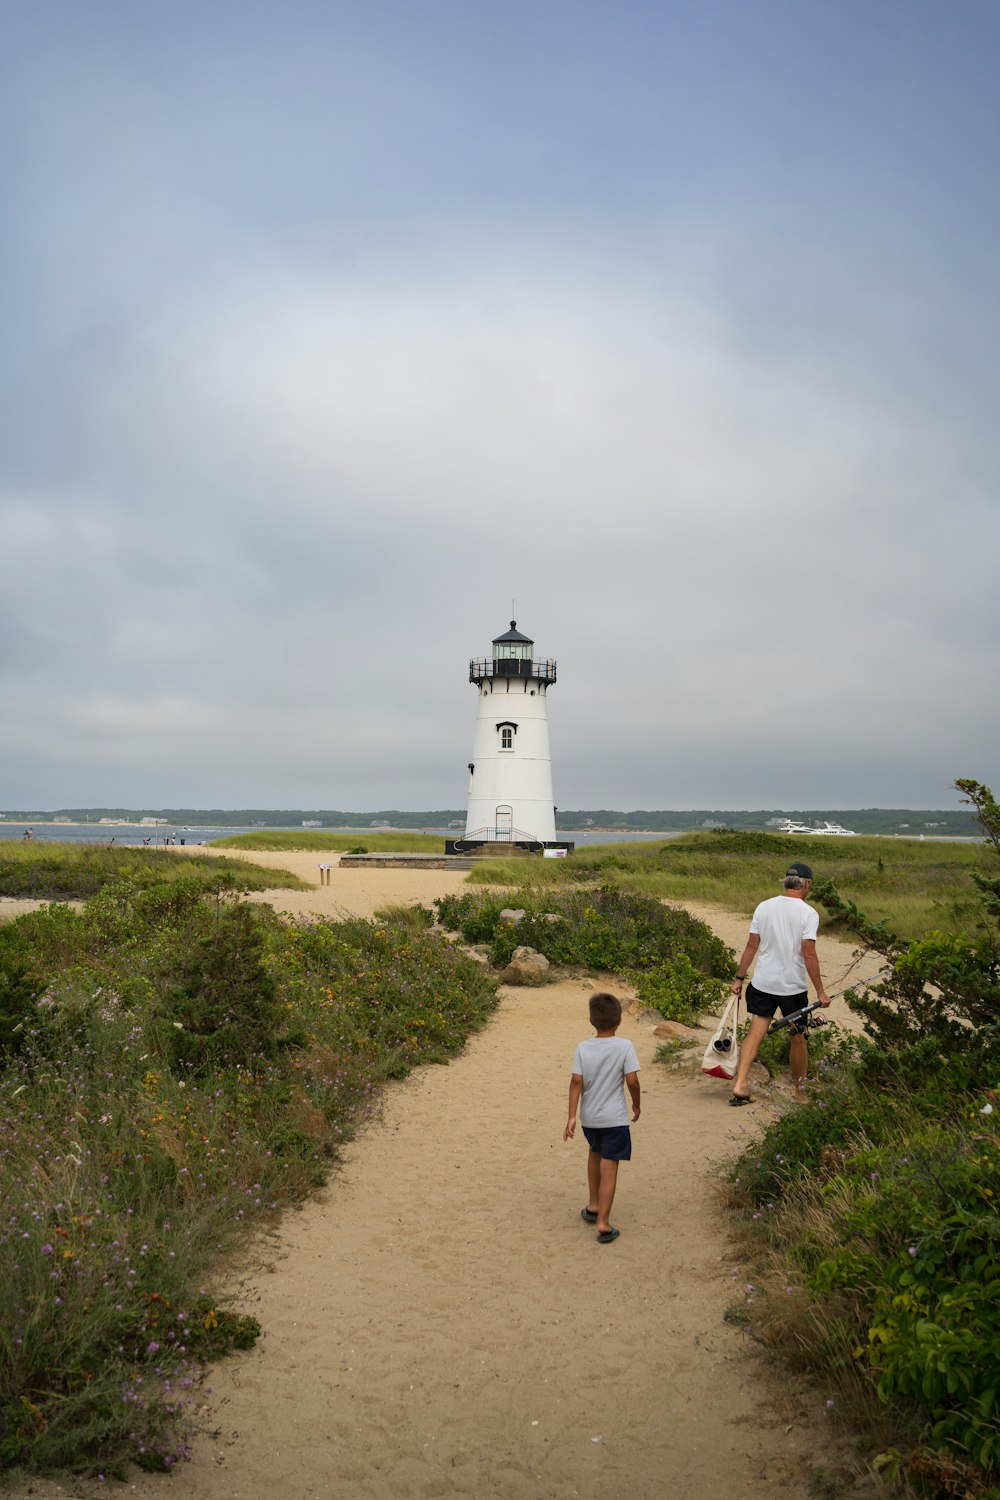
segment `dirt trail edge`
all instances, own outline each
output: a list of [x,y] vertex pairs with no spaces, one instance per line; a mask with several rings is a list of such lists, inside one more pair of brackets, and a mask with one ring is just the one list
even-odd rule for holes
[[[626,1016],[621,1033],[634,1039],[642,1067],[643,1105],[631,1162],[622,1166],[614,1217],[622,1237],[603,1247],[579,1216],[585,1197],[585,1144],[561,1142],[574,1044],[588,1033],[586,1003],[594,985],[576,979],[537,989],[507,989],[495,1018],[449,1066],[426,1068],[388,1089],[382,1116],[349,1146],[326,1191],[284,1220],[246,1294],[267,1335],[253,1352],[226,1360],[213,1371],[206,1419],[214,1432],[195,1441],[192,1459],[168,1477],[133,1474],[120,1492],[150,1500],[247,1500],[261,1494],[383,1500],[454,1496],[550,1500],[628,1495],[630,1500],[709,1500],[758,1487],[779,1500],[807,1500],[809,1461],[831,1437],[820,1393],[795,1392],[722,1316],[745,1291],[746,1274],[730,1246],[714,1195],[712,1164],[753,1132],[781,1100],[734,1112],[724,1083],[654,1065],[653,1020]],[[91,1495],[99,1487],[35,1482],[20,1496]],[[730,943],[740,941],[747,923],[713,921]],[[829,953],[846,969],[851,949],[827,942]],[[841,970],[827,967],[830,989]]]

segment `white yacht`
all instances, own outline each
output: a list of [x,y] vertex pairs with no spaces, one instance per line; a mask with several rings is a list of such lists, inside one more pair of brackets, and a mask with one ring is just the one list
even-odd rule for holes
[[848,829],[838,823],[833,823],[826,821],[807,831],[816,836],[857,836],[856,831]]

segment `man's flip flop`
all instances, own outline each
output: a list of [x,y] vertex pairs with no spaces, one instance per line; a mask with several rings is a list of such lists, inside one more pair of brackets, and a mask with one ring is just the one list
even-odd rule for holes
[[595,1211],[591,1211],[587,1206],[581,1209],[580,1215],[583,1220],[589,1224],[593,1224],[597,1222],[599,1214]]
[[754,1103],[755,1099],[751,1095],[733,1094],[728,1101],[731,1106],[737,1107]]
[[597,1239],[598,1243],[603,1244],[607,1244],[612,1242],[619,1237],[620,1231],[613,1227],[605,1231],[598,1232]]

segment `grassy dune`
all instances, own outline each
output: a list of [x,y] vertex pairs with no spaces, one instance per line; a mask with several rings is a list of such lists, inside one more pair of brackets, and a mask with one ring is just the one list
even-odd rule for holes
[[367,852],[415,852],[444,853],[443,836],[404,831],[388,831],[384,830],[337,832],[324,830],[272,830],[262,829],[214,841],[212,847],[237,850],[272,851],[333,851],[346,852],[363,849]]
[[992,870],[990,852],[981,844],[871,838],[793,838],[776,834],[724,831],[716,833],[696,833],[658,843],[597,845],[558,862],[525,859],[485,861],[470,874],[471,882],[542,890],[575,882],[611,884],[646,896],[713,903],[749,917],[758,901],[777,890],[781,875],[791,860],[806,860],[819,878],[831,878],[842,894],[857,902],[873,920],[884,918],[904,936],[915,936],[932,928],[972,933],[983,920],[971,875]]
[[0,860],[0,897],[53,901],[86,900],[114,881],[127,880],[133,885],[144,887],[163,881],[196,881],[213,891],[223,887],[251,890],[273,889],[277,886],[304,889],[307,885],[288,871],[265,870],[248,862],[205,855],[180,854],[168,849],[111,848],[75,842],[46,842],[5,845]]

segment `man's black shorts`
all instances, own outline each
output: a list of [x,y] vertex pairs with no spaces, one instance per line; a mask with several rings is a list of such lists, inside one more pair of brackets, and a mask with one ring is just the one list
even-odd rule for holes
[[772,1019],[779,1006],[784,1017],[804,1008],[808,1002],[808,991],[789,996],[778,996],[757,990],[751,981],[747,987],[745,994],[746,1007],[749,1014]]

